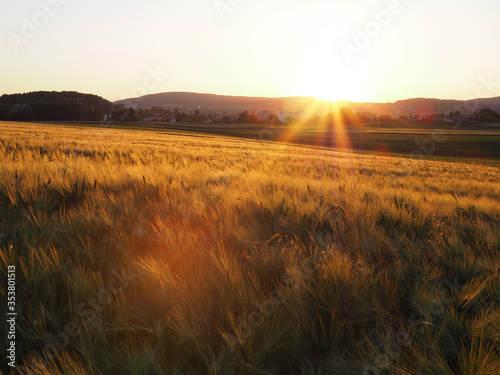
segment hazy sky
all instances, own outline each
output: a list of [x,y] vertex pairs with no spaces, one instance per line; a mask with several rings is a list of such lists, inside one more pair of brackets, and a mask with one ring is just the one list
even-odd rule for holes
[[[163,91],[189,91],[236,95],[265,96],[315,96],[328,100],[391,101],[412,97],[431,97],[464,99],[474,97],[481,78],[500,82],[500,2],[496,0],[387,0],[350,1],[346,0],[144,0],[37,0],[5,1],[0,2],[0,94],[44,90],[72,90],[97,94],[111,100]],[[500,83],[493,89],[481,96],[500,96]]]

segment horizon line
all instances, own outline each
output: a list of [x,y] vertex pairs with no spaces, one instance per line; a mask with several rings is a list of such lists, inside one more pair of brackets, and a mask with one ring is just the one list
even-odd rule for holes
[[416,97],[407,97],[391,101],[359,101],[344,99],[340,99],[336,101],[325,100],[318,97],[309,95],[271,96],[238,95],[236,94],[220,94],[212,92],[182,91],[170,91],[158,92],[135,97],[113,100],[97,94],[89,92],[84,92],[76,90],[33,90],[33,91],[6,93],[1,94],[0,96],[7,95],[20,95],[41,92],[73,92],[88,95],[94,95],[102,98],[114,103],[129,100],[134,100],[147,97],[164,94],[187,94],[210,95],[222,97],[241,98],[268,99],[317,99],[319,102],[332,103],[346,102],[364,104],[393,104],[400,101],[413,100],[421,99],[426,100],[455,101],[461,101],[463,102],[475,100],[500,98],[500,96],[484,97],[477,97],[466,99],[447,98],[427,97],[418,96]]

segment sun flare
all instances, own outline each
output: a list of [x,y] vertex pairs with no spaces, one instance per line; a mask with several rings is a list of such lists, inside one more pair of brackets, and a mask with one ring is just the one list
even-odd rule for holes
[[297,90],[301,95],[317,97],[318,99],[332,102],[336,102],[341,100],[356,101],[363,101],[363,86],[359,74],[351,68],[344,67],[340,64],[333,63],[331,59],[318,59],[312,61],[303,68],[300,77],[297,81]]

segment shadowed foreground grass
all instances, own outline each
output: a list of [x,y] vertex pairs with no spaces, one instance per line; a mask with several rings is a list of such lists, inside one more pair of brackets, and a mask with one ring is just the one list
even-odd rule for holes
[[[2,317],[6,317],[7,266],[16,265],[17,305],[17,372],[31,374],[475,374],[499,374],[500,296],[500,167],[486,165],[413,160],[327,151],[315,148],[171,133],[140,132],[0,122],[0,245]],[[1,365],[7,372],[7,340],[1,339]]]

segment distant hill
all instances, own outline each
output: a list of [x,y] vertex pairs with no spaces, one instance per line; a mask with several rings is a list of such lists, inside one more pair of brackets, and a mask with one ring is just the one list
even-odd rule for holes
[[279,98],[257,97],[231,96],[211,94],[205,94],[185,92],[169,92],[165,93],[153,94],[135,98],[125,99],[113,103],[140,108],[147,108],[159,106],[166,108],[199,108],[205,110],[232,112],[255,109],[256,111],[269,110],[280,111],[284,109],[291,111],[305,110],[320,103],[319,99],[312,97],[293,97]]
[[[238,112],[254,109],[258,111],[268,110],[277,112],[283,110],[294,111],[303,110],[319,114],[331,111],[333,104],[337,107],[348,107],[358,113],[373,114],[374,116],[387,115],[398,116],[435,114],[435,112],[448,114],[457,110],[467,113],[467,108],[475,108],[474,101],[448,100],[428,98],[418,98],[403,100],[392,103],[362,103],[346,101],[340,101],[334,104],[311,97],[291,97],[279,98],[257,97],[231,96],[182,92],[167,92],[116,101],[115,104],[121,104],[132,107],[141,108],[161,107],[166,108],[193,109],[198,108],[205,111]],[[487,107],[500,113],[500,96],[495,98],[477,99],[477,110]]]
[[[145,109],[153,107],[161,107],[165,109],[177,109],[188,112],[197,109],[204,113],[217,112],[232,114],[236,114],[246,110],[257,113],[267,111],[277,113],[284,110],[289,112],[304,111],[307,117],[311,117],[316,114],[322,115],[343,107],[351,108],[355,112],[368,117],[386,115],[395,116],[428,115],[454,112],[458,110],[462,113],[488,108],[500,113],[500,97],[479,99],[466,101],[425,98],[417,98],[397,101],[393,103],[362,103],[347,101],[339,101],[335,103],[326,102],[313,97],[286,97],[280,98],[233,96],[184,92],[166,92],[121,100],[114,102],[115,106],[121,104],[126,106]],[[39,91],[29,93],[5,95],[0,96],[0,120],[31,121],[101,121],[105,114],[111,114],[113,103],[99,96],[71,91],[56,92]]]
[[413,109],[418,114],[432,114],[436,112],[439,114],[453,112],[458,110],[461,112],[470,112],[472,109],[477,111],[484,108],[489,108],[498,112],[500,111],[500,97],[496,97],[492,98],[483,98],[464,101],[458,100],[447,100],[439,99],[417,98],[398,101],[394,104],[403,108]]
[[69,91],[57,92],[38,91],[20,94],[2,95],[0,98],[0,120],[29,121],[99,121],[103,119],[104,115],[110,113],[112,106],[111,102],[101,97],[95,95]]

